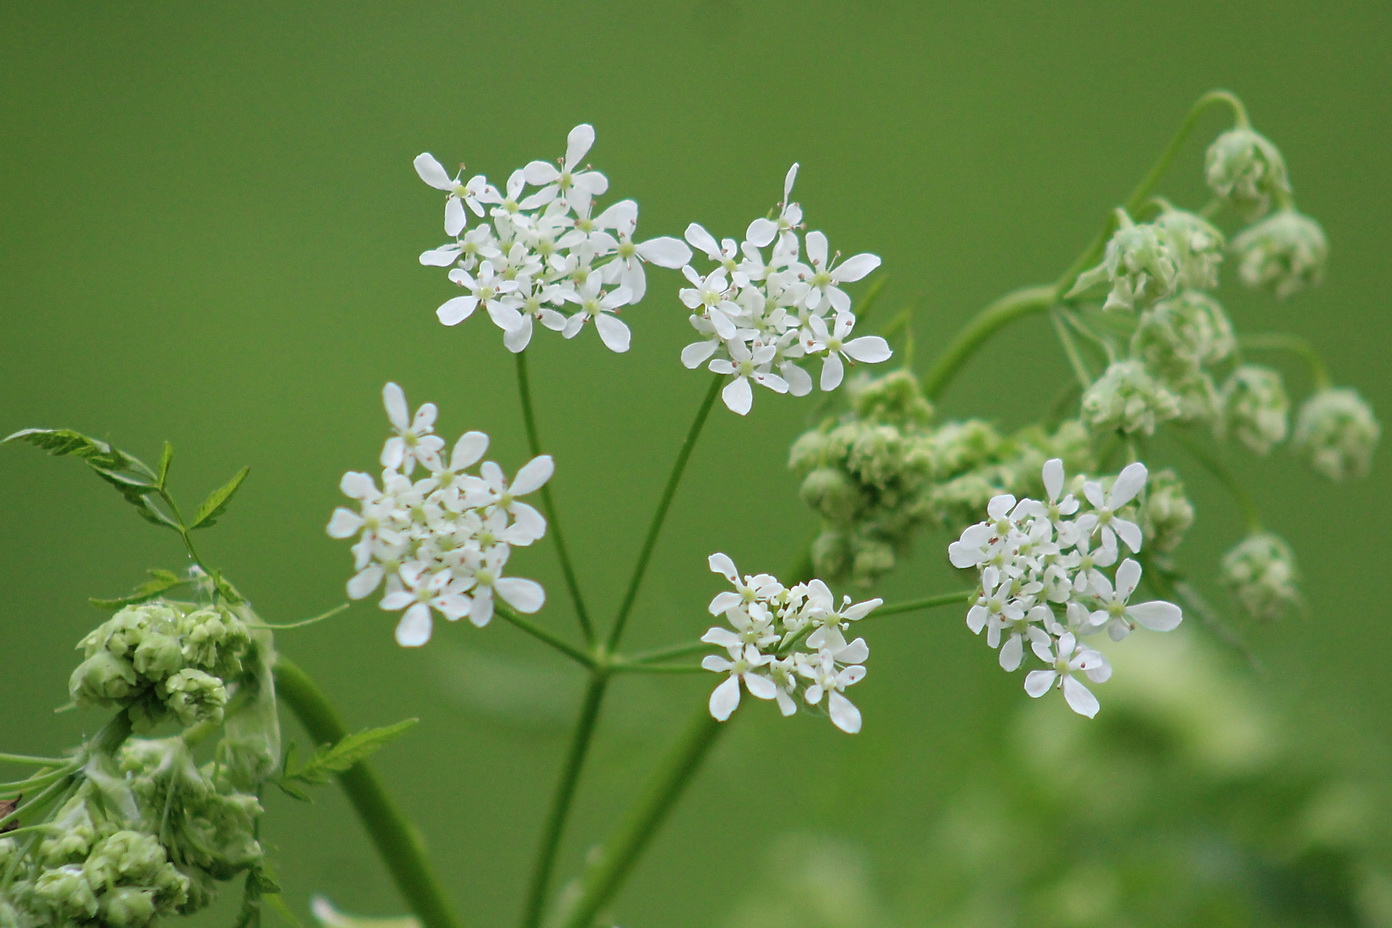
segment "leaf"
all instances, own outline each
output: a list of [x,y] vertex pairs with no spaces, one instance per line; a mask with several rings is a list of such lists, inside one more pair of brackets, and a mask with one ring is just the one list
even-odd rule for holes
[[1,442],[22,441],[56,456],[75,456],[85,461],[97,475],[117,489],[125,500],[135,506],[142,518],[155,525],[180,530],[178,522],[156,507],[148,497],[161,489],[160,479],[149,467],[136,458],[104,442],[68,429],[27,429],[10,435]]
[[293,771],[287,770],[282,780],[312,784],[322,784],[328,782],[330,776],[344,772],[408,730],[417,723],[418,719],[411,718],[389,726],[367,730],[346,736],[336,744],[321,746],[305,765]]
[[169,469],[172,462],[173,454],[173,445],[166,440],[157,470],[157,479],[159,487],[162,489],[166,486]]
[[127,596],[111,599],[90,598],[89,602],[96,606],[106,609],[116,609],[149,601],[167,590],[187,582],[187,578],[182,578],[170,571],[159,569],[150,569],[148,572],[152,578],[138,586]]
[[232,497],[237,491],[249,472],[249,467],[243,467],[228,483],[211,493],[200,506],[190,526],[190,530],[211,527],[225,512]]

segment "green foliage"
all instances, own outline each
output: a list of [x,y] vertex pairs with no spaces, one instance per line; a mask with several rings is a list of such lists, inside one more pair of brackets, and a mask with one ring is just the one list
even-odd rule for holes
[[231,499],[249,473],[249,467],[244,467],[226,484],[211,493],[199,507],[189,529],[210,528],[224,514]]
[[188,581],[173,572],[161,569],[148,569],[151,578],[138,586],[127,596],[110,599],[89,598],[89,602],[101,609],[119,609],[123,607],[148,602],[167,591]]
[[322,745],[304,765],[293,768],[293,749],[287,753],[283,766],[285,771],[277,783],[289,795],[308,802],[309,798],[302,785],[321,785],[327,783],[331,776],[343,773],[407,731],[420,720],[412,718],[387,726],[366,730],[346,736],[334,745]]
[[106,443],[69,429],[27,429],[11,434],[1,442],[21,441],[39,448],[54,456],[75,456],[85,461],[97,475],[117,489],[125,500],[136,508],[141,517],[153,524],[179,531],[181,527],[176,520],[155,506],[149,497],[164,491],[162,476],[167,470],[172,451],[167,444],[159,475],[138,459]]

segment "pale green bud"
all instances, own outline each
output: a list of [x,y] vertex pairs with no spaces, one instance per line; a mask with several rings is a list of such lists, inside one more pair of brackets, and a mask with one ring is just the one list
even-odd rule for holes
[[872,379],[857,379],[849,385],[851,407],[860,419],[881,419],[902,424],[925,425],[933,416],[933,405],[923,397],[920,383],[911,371],[900,370]]
[[1265,214],[1273,198],[1278,199],[1288,196],[1291,190],[1284,161],[1278,149],[1262,135],[1248,128],[1235,128],[1219,136],[1209,148],[1206,155],[1205,172],[1207,183],[1214,193],[1226,200],[1245,216],[1255,218]]
[[156,914],[155,895],[153,890],[128,886],[115,889],[103,895],[101,902],[101,913],[106,925],[110,928],[144,928],[152,922]]
[[182,670],[160,683],[159,692],[167,708],[175,714],[183,725],[187,727],[206,721],[220,723],[229,697],[226,688],[220,679],[200,670],[190,668]]
[[1320,225],[1313,219],[1291,209],[1282,209],[1247,229],[1234,239],[1232,248],[1238,259],[1240,279],[1249,287],[1267,289],[1280,299],[1321,281],[1328,258],[1328,244]]
[[168,861],[165,849],[154,836],[131,830],[122,830],[114,833],[96,844],[82,867],[88,881],[96,890],[126,884],[147,885],[152,883]]
[[63,918],[78,919],[95,917],[98,911],[98,904],[95,892],[85,877],[82,866],[70,864],[44,872],[34,883],[32,895],[36,907],[47,910]]
[[1170,295],[1175,289],[1178,272],[1175,258],[1167,236],[1159,226],[1152,224],[1137,225],[1124,211],[1118,210],[1119,226],[1107,244],[1101,265],[1081,275],[1066,296],[1076,296],[1108,282],[1112,287],[1102,308],[1132,310],[1143,308]]
[[886,425],[866,426],[852,447],[847,462],[849,470],[867,484],[883,486],[902,473],[905,453],[905,444],[899,429]]
[[1177,397],[1180,405],[1180,420],[1187,422],[1195,421],[1213,423],[1219,415],[1221,402],[1218,391],[1210,375],[1201,370],[1182,377],[1165,381],[1166,388]]
[[1145,536],[1148,545],[1154,550],[1167,553],[1176,549],[1195,519],[1195,508],[1187,497],[1183,484],[1174,471],[1167,469],[1150,474],[1148,479],[1143,516],[1146,525]]
[[1264,620],[1278,620],[1300,603],[1294,559],[1290,547],[1277,536],[1269,533],[1251,534],[1223,557],[1221,564],[1222,579],[1236,603],[1250,616]]
[[844,577],[850,572],[852,553],[850,542],[847,536],[840,532],[824,530],[815,539],[811,547],[811,555],[817,575],[824,577]]
[[957,422],[949,422],[934,431],[930,440],[934,451],[934,474],[939,479],[944,479],[974,468],[996,453],[1003,441],[994,427],[982,420],[974,419]]
[[1175,286],[1182,289],[1205,290],[1215,288],[1218,283],[1218,268],[1223,258],[1224,238],[1220,231],[1201,217],[1193,213],[1179,210],[1166,210],[1155,223],[1169,247],[1169,256],[1176,266]]
[[1173,298],[1159,303],[1142,316],[1131,342],[1131,353],[1144,361],[1154,372],[1171,377],[1187,375],[1197,367],[1222,361],[1229,357],[1237,346],[1232,326],[1221,305],[1209,295],[1196,291],[1184,291]]
[[1373,453],[1380,437],[1380,425],[1371,408],[1356,391],[1348,388],[1320,390],[1307,399],[1298,413],[1293,439],[1294,450],[1317,472],[1335,481],[1366,476],[1370,468]]
[[854,553],[851,574],[856,581],[864,583],[872,582],[892,570],[896,562],[896,558],[893,546],[883,540],[872,538],[857,538],[854,542]]
[[1103,374],[1084,394],[1081,405],[1082,417],[1095,431],[1120,431],[1126,434],[1152,435],[1158,424],[1180,416],[1181,408],[1177,397],[1148,373],[1140,361],[1126,360],[1112,363]]
[[203,608],[182,616],[178,627],[183,640],[184,657],[189,665],[204,669],[225,679],[236,676],[241,671],[241,659],[250,643],[249,631],[241,620],[225,609]]
[[184,665],[184,658],[179,641],[169,635],[149,632],[134,650],[133,663],[135,670],[147,679],[157,682],[181,669]]
[[186,809],[187,819],[183,830],[176,840],[183,855],[197,864],[217,879],[227,880],[261,860],[262,850],[254,835],[254,819],[263,811],[254,796],[242,794],[209,796],[203,803]]
[[830,468],[818,468],[807,475],[800,488],[800,496],[804,502],[828,520],[839,523],[850,522],[855,515],[861,496],[851,481],[842,471]]
[[24,928],[19,918],[19,914],[9,902],[0,899],[0,928]]
[[805,473],[824,464],[829,444],[828,436],[818,428],[800,435],[791,448],[789,464],[790,468],[796,471]]
[[1272,369],[1251,365],[1244,365],[1235,371],[1224,386],[1221,395],[1223,428],[1229,438],[1235,438],[1251,450],[1259,454],[1267,454],[1273,445],[1285,440],[1287,435],[1289,403],[1281,375]]
[[86,659],[74,671],[69,680],[69,692],[73,702],[80,706],[115,704],[133,695],[139,688],[138,676],[130,661],[105,650],[99,650]]

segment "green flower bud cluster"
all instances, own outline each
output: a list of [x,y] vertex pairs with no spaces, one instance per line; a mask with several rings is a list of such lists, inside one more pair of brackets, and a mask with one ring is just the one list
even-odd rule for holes
[[1139,519],[1149,551],[1165,554],[1173,552],[1180,544],[1195,518],[1195,508],[1187,496],[1182,482],[1173,470],[1167,469],[1149,474],[1144,502],[1139,512]]
[[1271,621],[1280,619],[1301,602],[1293,553],[1285,541],[1270,533],[1256,533],[1247,537],[1223,557],[1220,568],[1222,579],[1234,601],[1245,613],[1254,618]]
[[1081,415],[1091,428],[1099,432],[1116,430],[1128,434],[1152,435],[1159,423],[1181,417],[1181,399],[1148,372],[1144,363],[1134,360],[1123,360],[1112,363],[1100,378],[1085,391],[1081,405]]
[[1209,289],[1216,286],[1225,243],[1223,234],[1199,215],[1167,207],[1154,223],[1137,224],[1124,210],[1118,210],[1118,228],[1106,245],[1102,261],[1098,266],[1081,274],[1066,296],[1072,299],[1107,284],[1110,289],[1103,305],[1104,310],[1142,310],[1173,295],[1179,289]]
[[185,728],[202,722],[221,723],[229,696],[227,684],[240,676],[251,639],[246,624],[222,607],[198,607],[159,600],[124,608],[78,644],[86,658],[70,677],[69,690],[75,704],[131,707],[133,718],[147,728],[172,715]]
[[1234,371],[1222,388],[1220,401],[1222,413],[1218,431],[1237,440],[1257,454],[1267,454],[1274,445],[1286,440],[1288,430],[1289,402],[1281,375],[1275,370],[1254,365],[1243,365]]
[[1372,455],[1380,436],[1380,425],[1371,408],[1356,391],[1347,388],[1335,389],[1326,388],[1310,396],[1302,406],[1297,417],[1293,440],[1294,450],[1317,472],[1335,481],[1366,476],[1370,468]]
[[216,881],[227,880],[259,863],[263,855],[253,827],[262,808],[254,795],[236,791],[213,763],[198,768],[183,738],[159,740],[128,739],[114,758],[98,754],[89,761],[74,794],[53,815],[32,854],[21,858],[13,840],[0,847],[0,861],[15,875],[5,895],[12,908],[0,914],[0,927],[41,928],[61,925],[88,928],[143,928],[162,915],[187,915],[205,908],[214,898]]
[[1317,285],[1322,280],[1328,257],[1328,242],[1317,220],[1286,207],[1246,229],[1233,240],[1232,249],[1237,257],[1240,279],[1249,287],[1269,290],[1278,299],[1283,299],[1304,288]]
[[1073,421],[1051,434],[1035,427],[1008,438],[980,419],[932,425],[932,409],[911,372],[899,371],[874,379],[859,379],[850,386],[850,412],[802,435],[791,448],[790,467],[802,477],[800,496],[822,519],[822,530],[813,543],[812,556],[818,575],[869,583],[891,570],[918,531],[928,524],[951,525],[973,520],[991,497],[1003,492],[1038,491],[1042,464],[1051,457],[1061,456],[1076,470],[1091,462],[1087,431]]
[[1206,151],[1205,176],[1210,189],[1249,220],[1264,216],[1273,200],[1282,201],[1289,197],[1291,190],[1283,157],[1277,148],[1265,137],[1247,127],[1238,127],[1221,134]]

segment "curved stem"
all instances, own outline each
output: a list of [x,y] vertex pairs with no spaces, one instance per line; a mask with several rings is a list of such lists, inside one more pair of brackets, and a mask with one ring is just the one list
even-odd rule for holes
[[[1249,125],[1245,107],[1235,95],[1225,90],[1214,90],[1203,95],[1197,100],[1169,143],[1125,202],[1123,208],[1127,214],[1136,213],[1151,195],[1155,187],[1171,165],[1191,133],[1199,117],[1211,107],[1221,104],[1231,108],[1238,126],[1245,127]],[[1115,211],[1110,214],[1100,233],[1060,278],[1055,287],[1056,298],[1060,298],[1070,289],[1080,273],[1095,263],[1101,256],[1106,243],[1117,228]]]
[[973,589],[939,595],[887,606],[881,606],[865,617],[867,619],[879,618],[914,611],[952,604],[967,605],[975,600],[978,591]]
[[[462,923],[457,918],[427,858],[418,832],[405,818],[368,762],[360,761],[337,777],[339,782],[406,902],[425,928],[461,928]],[[336,743],[349,733],[325,695],[302,669],[283,656],[278,656],[274,670],[277,692],[317,744]]]
[[713,378],[701,405],[680,449],[639,554],[638,560],[626,591],[608,640],[608,650],[612,653],[616,649],[620,640],[628,617],[632,609],[669,508],[695,445],[724,380],[724,375],[717,374]]
[[714,646],[704,642],[688,643],[690,642],[647,651],[630,656],[616,656],[613,660],[612,667],[618,671],[627,670],[661,661],[685,657],[710,651]]
[[540,923],[556,860],[581,772],[589,749],[608,680],[606,672],[595,672],[587,687],[575,730],[546,822],[527,898],[527,906],[522,922],[523,928],[536,928]]
[[[578,578],[572,562],[560,523],[558,511],[553,499],[549,481],[541,487],[542,499],[549,522],[550,533],[555,542],[566,585],[587,643],[593,644],[595,637],[594,630],[580,590]],[[526,350],[516,353],[517,373],[523,416],[531,453],[534,457],[542,454],[540,438],[535,419],[526,359]]]
[[1308,340],[1290,333],[1262,333],[1239,336],[1239,344],[1244,349],[1269,350],[1284,351],[1301,357],[1307,365],[1316,390],[1328,390],[1332,384],[1328,368],[1323,359]]
[[1185,433],[1173,428],[1170,432],[1188,454],[1213,475],[1229,492],[1238,504],[1244,515],[1246,527],[1249,533],[1257,533],[1263,530],[1259,510],[1250,494],[1233,473],[1220,461]]
[[696,772],[726,724],[718,722],[703,708],[665,760],[643,794],[614,835],[605,845],[598,861],[584,881],[582,894],[564,922],[565,928],[589,928],[598,911],[606,905],[621,886]]
[[1017,290],[1002,297],[986,307],[962,330],[943,352],[922,380],[924,395],[931,400],[936,400],[964,362],[991,336],[1012,322],[1025,316],[1045,311],[1056,302],[1054,286],[1037,286]]
[[587,668],[594,668],[596,664],[595,658],[587,652],[570,644],[548,630],[527,619],[502,603],[495,599],[494,606],[495,614],[527,633],[562,652]]

